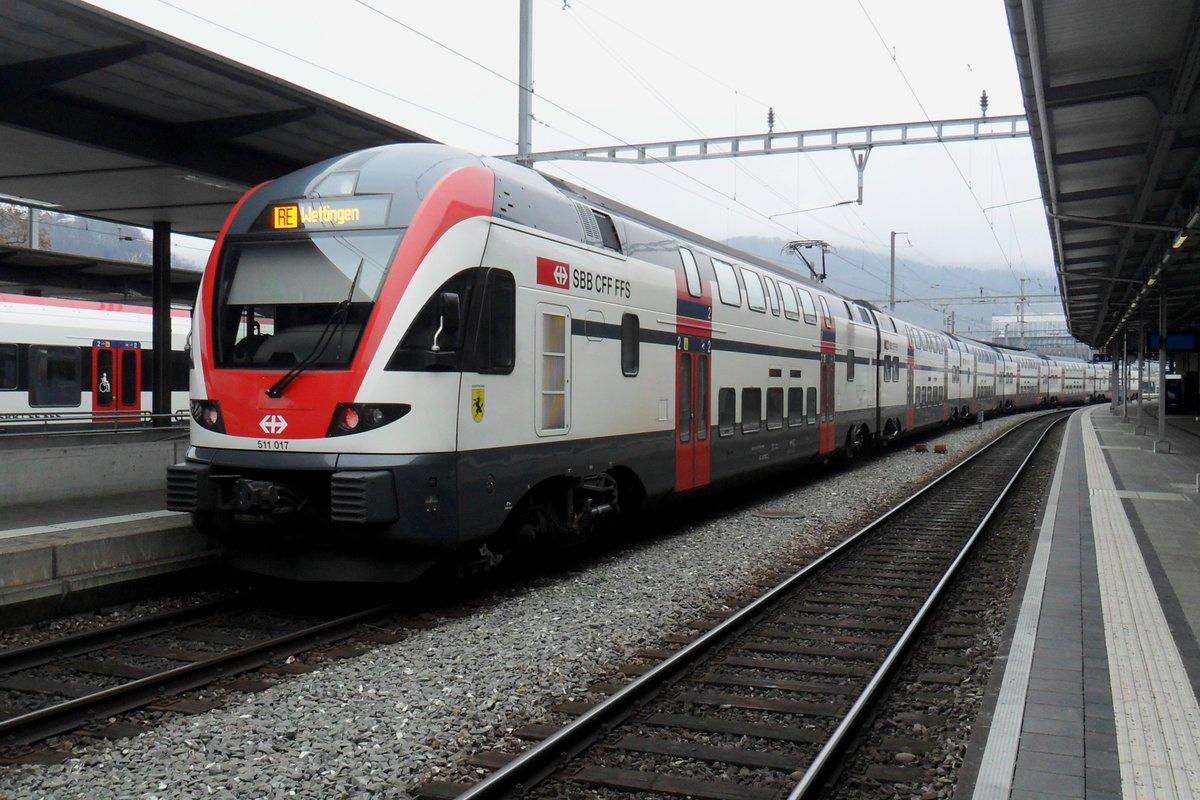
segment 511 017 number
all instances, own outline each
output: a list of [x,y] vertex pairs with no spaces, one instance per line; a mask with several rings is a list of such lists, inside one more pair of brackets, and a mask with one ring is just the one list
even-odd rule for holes
[[257,449],[262,450],[288,450],[289,442],[285,440],[269,440],[259,439],[257,442]]

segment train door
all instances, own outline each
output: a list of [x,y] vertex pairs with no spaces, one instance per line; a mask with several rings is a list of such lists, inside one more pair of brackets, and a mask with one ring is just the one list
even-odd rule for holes
[[709,340],[682,335],[677,348],[676,471],[676,491],[685,491],[706,485],[711,482],[710,437],[710,365]]
[[141,408],[141,359],[140,342],[116,342],[109,340],[93,340],[92,351],[92,412],[107,413],[139,412]]
[[821,324],[820,363],[819,374],[819,452],[823,454],[833,451],[837,447],[835,421],[836,332],[834,318],[830,312],[824,296],[819,296]]

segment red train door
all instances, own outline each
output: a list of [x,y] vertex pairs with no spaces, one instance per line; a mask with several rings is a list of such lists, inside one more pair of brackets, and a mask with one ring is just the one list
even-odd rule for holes
[[108,413],[139,412],[141,408],[141,363],[140,342],[118,342],[110,340],[93,340],[92,355],[92,410],[101,414]]
[[836,433],[835,398],[836,362],[836,332],[834,320],[824,296],[819,296],[821,327],[819,382],[819,452],[823,454],[831,452],[837,448]]
[[[710,406],[710,370],[708,340],[684,336],[677,351],[676,466],[676,491],[684,491],[707,485],[711,480],[711,459],[709,410]],[[693,352],[692,347],[701,348]]]

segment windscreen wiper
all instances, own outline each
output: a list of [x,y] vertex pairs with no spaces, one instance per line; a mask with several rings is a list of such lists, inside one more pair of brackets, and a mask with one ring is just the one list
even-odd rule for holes
[[266,395],[274,400],[282,397],[285,389],[303,372],[323,354],[335,337],[340,339],[339,332],[347,320],[355,291],[362,273],[364,259],[360,258],[358,266],[347,297],[338,303],[309,354],[266,390]]

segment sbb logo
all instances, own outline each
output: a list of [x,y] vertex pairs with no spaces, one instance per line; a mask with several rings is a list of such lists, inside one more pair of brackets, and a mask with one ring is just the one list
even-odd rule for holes
[[537,280],[538,284],[564,290],[569,289],[569,279],[570,271],[568,263],[541,257],[537,257]]
[[287,428],[288,424],[283,415],[268,414],[261,419],[259,425],[266,434],[280,434]]

